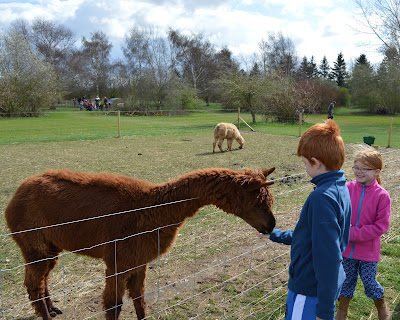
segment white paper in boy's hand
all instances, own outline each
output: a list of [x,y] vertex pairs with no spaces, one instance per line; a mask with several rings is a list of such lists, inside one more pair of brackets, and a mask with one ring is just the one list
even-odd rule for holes
[[262,238],[269,239],[270,235],[268,234],[258,233],[259,237]]

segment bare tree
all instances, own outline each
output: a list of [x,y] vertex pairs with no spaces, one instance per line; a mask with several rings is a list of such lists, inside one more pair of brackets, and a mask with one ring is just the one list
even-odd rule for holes
[[12,32],[19,34],[20,36],[29,42],[30,41],[31,33],[31,27],[28,21],[24,19],[17,19],[13,21],[12,21],[10,25],[9,31]]
[[91,34],[91,39],[82,38],[83,49],[83,53],[87,63],[84,69],[90,77],[92,85],[92,91],[95,91],[98,96],[100,92],[105,92],[107,89],[108,73],[110,66],[110,55],[112,44],[108,40],[107,36],[101,31],[98,31]]
[[66,55],[73,47],[76,40],[72,31],[63,25],[59,25],[52,21],[41,18],[37,18],[33,23],[31,37],[36,48],[43,56],[45,61],[48,62],[57,69]]
[[157,28],[151,27],[136,27],[135,25],[125,37],[125,43],[123,46],[123,51],[130,67],[132,83],[135,89],[134,98],[142,104],[147,100],[151,100],[158,106],[163,105],[169,90],[171,82],[173,70],[173,61],[168,40]]
[[215,50],[212,44],[206,39],[205,40],[203,33],[195,34],[191,36],[182,35],[179,31],[170,29],[168,33],[171,42],[176,50],[177,56],[177,61],[180,62],[180,71],[184,77],[188,78],[193,86],[194,89],[203,91],[208,85],[209,78],[207,77],[208,69],[213,68],[212,59],[214,58]]
[[259,52],[261,59],[261,64],[264,74],[270,74],[276,71],[282,73],[287,76],[291,76],[295,73],[296,66],[298,63],[298,59],[293,41],[289,38],[284,36],[280,31],[278,34],[270,33],[268,36],[268,40],[262,40],[259,44]]
[[359,19],[360,24],[365,27],[374,35],[378,38],[382,45],[382,51],[385,52],[390,49],[395,48],[398,54],[400,53],[400,0],[354,0],[354,1],[361,11],[361,19]]

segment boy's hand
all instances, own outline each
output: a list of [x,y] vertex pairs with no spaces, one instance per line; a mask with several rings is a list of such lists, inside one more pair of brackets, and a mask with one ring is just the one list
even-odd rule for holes
[[270,237],[270,235],[268,234],[258,233],[259,237],[262,238],[269,239]]
[[323,320],[321,318],[317,317],[316,316],[316,320]]

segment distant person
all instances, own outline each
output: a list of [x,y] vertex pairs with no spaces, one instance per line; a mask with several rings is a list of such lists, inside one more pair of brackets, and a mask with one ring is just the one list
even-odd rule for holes
[[94,104],[95,102],[95,108],[96,110],[100,110],[100,104],[101,106],[100,98],[98,97],[96,97],[95,100]]
[[86,99],[84,99],[83,102],[83,106],[87,111],[91,111],[90,107],[89,106],[88,100]]
[[105,110],[108,110],[109,105],[108,102],[108,98],[105,96],[103,100],[104,104]]
[[327,119],[333,119],[334,115],[333,113],[334,107],[336,103],[335,101],[334,101],[330,103],[329,106]]
[[356,180],[346,183],[350,193],[352,208],[352,213],[350,233],[350,242],[343,254],[343,265],[346,275],[346,279],[341,290],[339,300],[339,307],[335,320],[345,320],[346,318],[350,301],[353,296],[359,275],[364,285],[364,291],[367,297],[374,300],[375,305],[378,311],[378,320],[391,320],[389,311],[384,300],[384,289],[376,279],[377,264],[380,259],[381,241],[381,236],[388,231],[390,221],[391,207],[391,201],[389,193],[381,186],[380,173],[383,167],[383,161],[379,151],[369,149],[360,152],[355,156],[353,169]]
[[286,302],[286,320],[295,319],[316,319],[333,320],[335,312],[335,302],[339,295],[340,289],[345,279],[345,274],[342,264],[342,254],[348,244],[351,213],[351,202],[343,170],[340,170],[345,160],[345,149],[343,141],[340,135],[340,128],[334,121],[329,119],[322,123],[317,123],[305,131],[298,144],[297,155],[301,157],[311,181],[315,186],[314,190],[310,193],[302,208],[299,219],[294,230],[283,231],[275,228],[268,237],[275,242],[291,245],[291,260],[289,268],[288,294]]

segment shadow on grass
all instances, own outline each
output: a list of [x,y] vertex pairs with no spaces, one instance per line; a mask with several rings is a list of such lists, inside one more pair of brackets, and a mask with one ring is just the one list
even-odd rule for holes
[[224,152],[220,152],[220,150],[213,152],[208,152],[196,154],[196,156],[202,156],[211,155],[213,154],[218,155],[222,154],[222,155],[226,153],[238,151],[242,150],[243,149],[235,148],[237,149],[233,149],[230,151],[224,150]]

